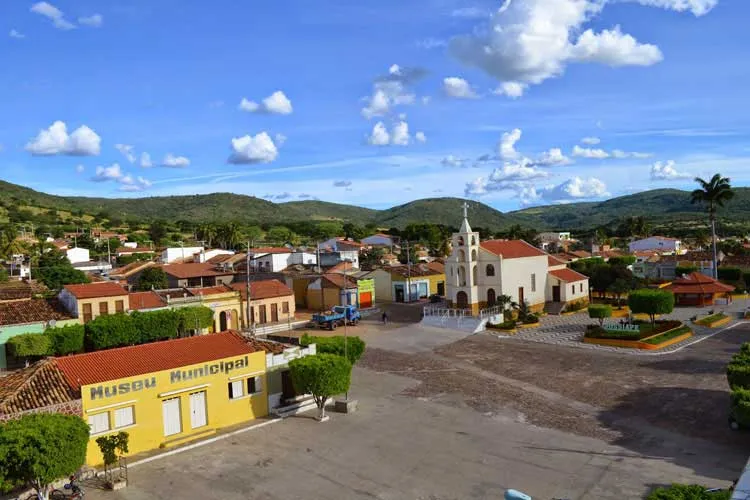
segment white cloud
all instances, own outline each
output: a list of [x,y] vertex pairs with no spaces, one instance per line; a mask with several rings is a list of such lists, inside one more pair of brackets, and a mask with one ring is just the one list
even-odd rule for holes
[[9,33],[9,35],[11,38],[20,39],[24,39],[26,36],[22,33],[18,31],[15,29],[11,29]]
[[161,164],[163,167],[176,168],[182,168],[186,167],[190,165],[190,161],[187,157],[183,156],[177,156],[169,153],[165,155],[165,156]]
[[100,14],[94,14],[90,16],[80,17],[78,19],[78,23],[86,26],[93,27],[97,28],[102,26],[103,22],[103,16]]
[[443,81],[443,90],[446,96],[463,99],[473,99],[478,97],[475,91],[471,87],[468,81],[462,78],[456,77],[446,77]]
[[152,182],[140,176],[133,178],[129,175],[128,175],[120,179],[120,183],[123,184],[119,190],[126,192],[137,192],[142,191],[151,187],[152,186]]
[[55,6],[45,1],[41,1],[32,5],[30,11],[34,13],[39,14],[51,20],[56,28],[63,30],[71,30],[76,28],[76,25],[65,19],[63,13]]
[[455,9],[451,12],[451,16],[454,17],[474,19],[477,18],[484,18],[489,17],[489,13],[487,10],[476,7],[466,7],[462,8]]
[[494,169],[492,173],[487,177],[480,177],[468,183],[465,187],[465,195],[482,195],[491,192],[503,191],[507,190],[514,191],[518,194],[530,187],[532,182],[538,180],[550,177],[549,173],[536,167],[532,161],[527,158],[523,158],[517,162],[507,162],[501,167]]
[[575,145],[573,148],[572,155],[576,157],[581,157],[591,159],[605,159],[610,157],[610,154],[602,149],[594,148],[585,148]]
[[415,140],[420,143],[425,143],[427,142],[427,138],[423,131],[417,131],[415,135]]
[[609,195],[605,183],[598,179],[593,177],[585,179],[576,176],[556,186],[542,189],[538,191],[539,196],[544,200],[555,203],[562,203],[584,199],[600,198]]
[[383,90],[376,90],[370,98],[367,106],[361,109],[362,114],[365,118],[369,119],[375,116],[382,116],[388,113],[390,109],[390,100]]
[[431,97],[429,96],[423,96],[421,99],[423,105],[427,105],[430,103],[431,99]]
[[650,176],[652,180],[664,180],[687,179],[694,177],[686,172],[679,172],[675,167],[675,162],[671,160],[664,162],[658,161],[653,164],[651,169]]
[[465,196],[479,196],[484,195],[488,193],[487,189],[487,182],[485,178],[479,177],[467,183],[465,189]]
[[246,135],[242,137],[232,139],[231,143],[232,153],[229,159],[229,163],[240,164],[271,163],[278,157],[278,148],[267,132],[263,131],[254,136]]
[[441,160],[441,165],[445,167],[463,167],[465,164],[465,160],[461,158],[457,157],[453,155],[448,155]]
[[521,97],[524,93],[528,86],[527,84],[516,82],[510,81],[512,82],[504,82],[499,85],[493,92],[493,94],[498,95],[504,95],[513,99]]
[[347,180],[344,180],[340,181],[335,181],[333,184],[334,187],[343,187],[347,188],[351,186],[352,184],[352,182]]
[[611,154],[613,158],[620,159],[626,158],[630,158],[643,159],[652,157],[653,155],[652,153],[634,152],[628,152],[618,149],[614,149]]
[[679,12],[690,11],[696,16],[701,16],[706,14],[718,4],[718,0],[630,0],[646,6],[660,7],[661,8],[674,10]]
[[41,130],[35,139],[26,144],[25,150],[34,155],[43,156],[59,155],[82,156],[92,156],[100,154],[101,146],[101,138],[91,129],[84,125],[75,130],[69,135],[67,129],[65,122],[60,121],[56,121],[47,129]]
[[534,163],[540,166],[562,166],[571,164],[572,160],[563,154],[561,148],[552,148],[548,151],[543,153]]
[[286,142],[287,138],[284,134],[278,133],[277,133],[274,138],[275,138],[275,142],[279,148],[280,147]]
[[84,165],[78,164],[75,168],[76,173],[83,173],[85,169]]
[[498,150],[500,158],[505,159],[514,159],[520,155],[515,149],[515,144],[520,140],[522,133],[521,129],[516,128],[511,131],[503,133],[498,144]]
[[395,145],[406,146],[409,144],[410,140],[409,130],[408,127],[408,123],[404,121],[400,121],[395,124],[392,130],[391,137],[391,144]]
[[95,182],[120,181],[125,175],[122,171],[119,164],[115,163],[110,166],[106,167],[100,166],[96,167],[94,178],[93,176],[91,180]]
[[620,32],[620,27],[616,26],[613,30],[604,30],[597,34],[590,29],[581,34],[571,52],[571,58],[576,61],[604,64],[614,67],[625,66],[648,66],[660,62],[663,58],[661,51],[655,45],[647,44],[640,44],[633,36]]
[[598,137],[588,136],[590,137],[585,137],[580,140],[581,143],[587,145],[596,145],[600,143],[601,141]]
[[367,104],[361,111],[362,116],[369,120],[376,116],[383,116],[389,113],[393,107],[397,106],[414,104],[417,96],[407,88],[411,85],[422,78],[428,73],[424,69],[417,67],[403,67],[393,63],[389,69],[387,74],[378,78],[373,85],[373,92],[367,99]]
[[[603,0],[527,0],[507,2],[503,7],[493,14],[487,27],[476,29],[470,34],[454,37],[449,44],[449,49],[453,56],[466,65],[479,68],[502,82],[515,82],[529,85],[538,84],[547,79],[562,75],[570,62],[587,63],[591,62],[607,64],[613,66],[654,64],[662,59],[661,53],[656,46],[640,43],[631,36],[620,32],[619,28],[596,33],[582,28],[593,16],[599,13],[607,2]],[[667,0],[644,0],[658,2]]]
[[153,163],[150,154],[146,152],[142,152],[140,158],[140,166],[143,168],[149,168],[153,166]]
[[370,145],[380,146],[384,146],[390,144],[390,135],[385,126],[383,122],[377,122],[374,126],[370,135],[369,135],[367,140]]
[[130,145],[120,144],[115,144],[115,149],[121,153],[130,163],[135,163],[136,159],[136,155],[134,150],[134,146]]
[[285,92],[279,90],[264,99],[259,103],[249,100],[243,97],[239,105],[239,109],[243,111],[258,113],[277,114],[287,115],[292,113],[293,111],[292,103],[284,93]]

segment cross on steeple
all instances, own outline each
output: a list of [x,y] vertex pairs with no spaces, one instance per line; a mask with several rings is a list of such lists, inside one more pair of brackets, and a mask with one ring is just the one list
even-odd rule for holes
[[466,219],[468,218],[468,210],[469,206],[467,202],[465,200],[462,205],[463,211],[463,218]]

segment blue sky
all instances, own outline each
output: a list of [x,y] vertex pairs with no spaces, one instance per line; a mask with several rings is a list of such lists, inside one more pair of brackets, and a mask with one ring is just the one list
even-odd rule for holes
[[108,197],[233,192],[286,201],[310,198],[382,208],[424,197],[469,196],[506,211],[530,205],[599,199],[659,187],[690,188],[695,175],[708,176],[717,171],[731,177],[735,185],[750,185],[750,97],[747,93],[750,3],[740,0],[427,0],[238,2],[225,0],[206,2],[162,0],[25,2],[14,0],[0,3],[0,145],[0,178],[50,193]]

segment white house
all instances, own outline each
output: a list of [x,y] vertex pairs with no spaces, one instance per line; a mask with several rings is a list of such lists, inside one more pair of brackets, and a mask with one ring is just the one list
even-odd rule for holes
[[84,248],[74,247],[66,250],[66,256],[71,264],[86,262],[90,261],[90,253],[89,249]]
[[681,241],[678,239],[660,236],[653,236],[635,241],[629,243],[629,251],[632,253],[638,251],[657,251],[661,253],[682,253],[682,248]]
[[568,302],[588,299],[589,286],[587,277],[568,268],[565,264],[523,240],[494,240],[480,241],[479,234],[472,231],[467,219],[465,208],[463,222],[459,231],[452,236],[452,253],[446,262],[447,302],[454,307],[471,310],[472,315],[478,315],[481,310],[494,306],[499,295],[509,295],[514,303],[527,303],[531,311],[542,311],[547,303],[557,303],[556,309],[560,310]]
[[[221,255],[233,255],[237,252],[231,250],[217,249],[210,249],[201,251],[197,255],[197,262],[203,263],[216,256]],[[196,261],[195,257],[193,261]]]
[[167,264],[172,263],[179,260],[183,261],[204,250],[204,246],[199,246],[195,247],[169,247],[164,249],[161,254],[160,259],[162,263]]

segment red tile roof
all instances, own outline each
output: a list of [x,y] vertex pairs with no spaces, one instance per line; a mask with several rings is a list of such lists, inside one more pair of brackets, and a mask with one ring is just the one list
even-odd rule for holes
[[32,287],[28,283],[19,281],[10,281],[5,283],[0,283],[0,301],[4,301],[24,299],[28,299],[32,297],[33,293]]
[[162,267],[167,274],[178,279],[184,279],[196,277],[211,276],[220,276],[234,274],[230,271],[223,271],[217,268],[214,264],[206,262],[207,263],[183,263],[164,265]]
[[322,275],[322,285],[324,288],[357,289],[357,282],[351,277],[343,274],[333,273]]
[[[288,287],[283,283],[278,280],[272,279],[270,280],[251,281],[251,300],[257,300],[277,297],[294,296],[293,290]],[[233,289],[240,292],[243,301],[247,301],[247,296],[246,283],[236,282],[228,286]]]
[[55,361],[71,387],[77,389],[81,386],[163,371],[256,352],[255,348],[248,345],[245,339],[234,333],[219,333],[164,341],[56,358]]
[[431,270],[436,272],[440,274],[445,274],[445,265],[444,263],[437,260],[425,264]]
[[547,255],[545,252],[522,240],[487,240],[480,243],[481,248],[496,255],[500,255],[505,259],[542,256]]
[[672,283],[664,288],[671,291],[676,294],[689,294],[712,293],[725,293],[734,291],[735,287],[721,283],[699,272],[693,272],[684,277],[675,279]]
[[330,273],[332,272],[339,273],[351,272],[354,268],[352,263],[348,261],[342,261],[331,267],[326,271]]
[[63,308],[61,304],[56,300],[38,299],[23,300],[0,303],[0,325],[8,325],[47,322],[51,320],[64,320],[73,318]]
[[48,358],[40,361],[26,368],[11,373],[1,379],[0,390],[0,414],[9,414],[31,410],[57,404],[65,403],[77,399],[78,395],[72,390],[62,373],[52,359]]
[[133,292],[129,293],[129,302],[130,310],[140,310],[160,308],[167,305],[160,295],[153,291],[144,291],[142,292]]
[[551,255],[548,255],[548,266],[553,266],[566,265],[566,261],[561,260],[558,258]]
[[212,295],[223,294],[236,291],[234,289],[226,285],[218,285],[209,287],[195,288],[189,288],[190,293],[195,296],[207,296]]
[[564,268],[566,269],[552,270],[548,271],[549,274],[565,282],[569,283],[576,282],[589,279],[588,277],[569,268]]
[[76,284],[65,285],[64,288],[70,292],[74,296],[78,299],[85,299],[126,295],[128,293],[121,285],[110,282],[102,282],[98,283]]

